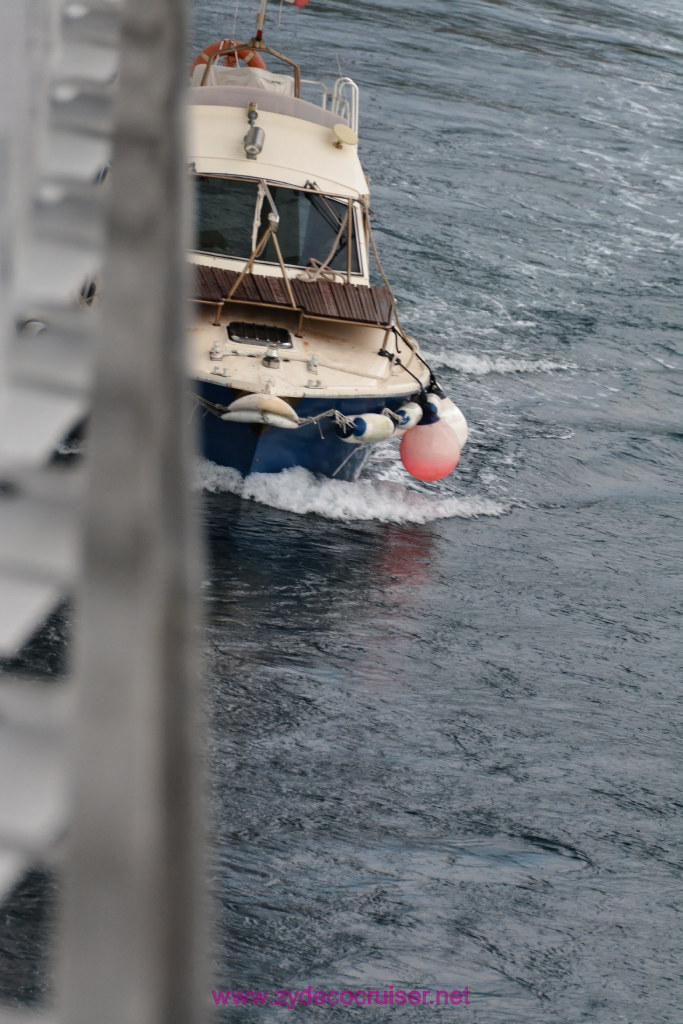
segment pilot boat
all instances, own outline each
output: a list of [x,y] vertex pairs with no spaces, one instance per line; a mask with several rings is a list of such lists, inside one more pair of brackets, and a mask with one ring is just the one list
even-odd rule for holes
[[[201,416],[201,450],[206,459],[248,475],[300,467],[335,479],[356,480],[375,444],[400,436],[401,458],[409,473],[426,480],[440,479],[454,469],[467,436],[467,424],[460,410],[443,393],[415,341],[401,326],[393,296],[376,253],[370,221],[369,186],[358,156],[359,91],[351,78],[339,77],[331,87],[302,79],[298,63],[267,46],[263,35],[267,0],[262,0],[255,33],[248,44],[226,38],[211,44],[195,59],[189,91],[189,162],[195,190],[196,225],[192,263],[191,377]],[[382,285],[370,283],[372,259]]]

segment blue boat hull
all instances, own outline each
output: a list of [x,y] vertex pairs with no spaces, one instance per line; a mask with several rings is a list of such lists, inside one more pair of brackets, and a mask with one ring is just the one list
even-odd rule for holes
[[[244,476],[253,473],[276,473],[289,468],[300,467],[325,476],[347,481],[357,479],[370,454],[371,445],[346,443],[337,436],[333,419],[329,418],[295,429],[271,427],[224,421],[210,411],[202,410],[201,451],[206,458],[219,465],[234,468]],[[370,412],[379,413],[385,408],[397,409],[410,395],[389,398],[376,397],[358,398],[304,398],[293,406],[300,418],[314,416],[334,408],[348,416]],[[225,407],[242,394],[226,386],[205,382],[195,382],[196,392],[208,403]]]

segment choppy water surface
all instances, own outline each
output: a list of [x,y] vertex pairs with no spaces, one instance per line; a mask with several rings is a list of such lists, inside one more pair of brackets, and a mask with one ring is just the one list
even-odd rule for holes
[[[214,886],[219,899],[221,946],[211,978],[216,989],[471,988],[470,1007],[376,1007],[222,1010],[225,1021],[466,1019],[477,1024],[678,1023],[683,1003],[680,964],[680,657],[676,630],[680,577],[680,445],[681,153],[679,145],[683,11],[676,1],[521,0],[377,0],[361,4],[314,0],[303,12],[287,10],[269,38],[300,53],[308,77],[333,77],[338,63],[361,85],[361,154],[372,181],[377,239],[403,315],[471,424],[471,442],[453,479],[430,487],[409,481],[388,445],[357,484],[318,481],[301,470],[241,483],[228,472],[202,465],[211,568],[206,587],[218,833]],[[232,31],[217,2],[198,2],[197,42]]]
[[[681,664],[677,617],[680,586],[681,185],[680,121],[683,15],[679,0],[366,0],[313,0],[305,10],[272,10],[268,41],[301,57],[307,77],[333,79],[339,66],[361,84],[361,154],[372,182],[377,239],[407,327],[420,339],[444,386],[467,414],[472,436],[457,473],[446,482],[424,486],[406,478],[389,444],[357,484],[317,480],[301,470],[243,481],[206,463],[198,466],[210,559],[205,587],[216,832],[212,887],[217,897],[219,942],[209,981],[214,989],[470,989],[469,1007],[223,1008],[217,1017],[238,1024],[299,1019],[418,1022],[422,1017],[479,1024],[678,1024],[681,1019]],[[195,49],[233,32],[233,4],[196,0]],[[248,37],[258,3],[241,0],[237,35]]]

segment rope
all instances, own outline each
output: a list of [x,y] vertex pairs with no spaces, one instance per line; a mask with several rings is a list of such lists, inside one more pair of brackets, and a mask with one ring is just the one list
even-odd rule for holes
[[[391,327],[395,335],[395,336],[399,335],[410,349],[415,357],[429,370],[430,376],[430,386],[434,387],[434,386],[438,387],[434,374],[429,365],[412,343],[411,339],[404,333],[402,328],[399,323],[398,326]],[[409,372],[405,366],[401,363],[400,365]],[[397,352],[398,350],[398,342],[397,344]]]
[[[390,296],[393,313],[397,324],[400,325],[395,297],[385,273],[378,254],[370,221],[370,210],[365,200],[364,205],[366,215],[365,219],[367,232],[378,269]],[[403,337],[403,332],[401,327],[401,333]]]
[[[420,380],[402,361],[399,356],[393,354],[384,348],[381,348],[377,354],[387,358],[392,365],[398,366],[411,376],[415,380],[419,387],[421,394],[425,395],[425,388]],[[409,343],[403,334],[400,335],[408,344],[413,354],[417,356],[429,370],[430,376],[430,387],[435,381],[434,376],[429,366]],[[399,353],[398,341],[396,339],[396,351]],[[392,326],[395,336],[398,334],[396,328]]]
[[[318,423],[323,420],[329,418],[333,418],[336,425],[344,429],[350,430],[353,425],[353,419],[340,412],[339,410],[333,408],[313,416],[300,418],[297,426],[299,427]],[[229,407],[221,404],[211,402],[195,392],[191,394],[195,400],[203,409],[221,419],[222,414],[229,411]],[[389,413],[393,418],[398,419],[393,413]]]
[[209,412],[220,418],[223,412],[227,411],[227,407],[212,403],[202,397],[195,392],[192,392],[192,396],[197,403],[197,405],[203,408],[205,412]]
[[[379,272],[390,295],[395,324],[391,328],[396,338],[400,336],[416,358],[423,364],[430,374],[430,386],[438,386],[431,367],[417,350],[403,329],[398,314],[395,297],[385,273],[377,250],[370,220],[370,212],[366,202],[365,204],[367,233]],[[421,392],[425,393],[425,388],[416,376],[398,359],[393,359],[395,363],[400,366],[418,382]],[[396,342],[397,352],[399,352],[397,340]]]
[[336,468],[332,474],[333,479],[337,475],[344,466],[349,462],[353,455],[357,453],[358,449],[352,446],[351,450],[347,456],[344,459],[341,464]]
[[[329,253],[322,263],[311,256],[310,260],[311,266],[306,268],[298,277],[302,279],[306,278],[315,281],[321,277],[325,279],[335,281],[337,274],[344,280],[344,275],[331,269],[328,265],[335,256],[344,231],[348,223],[351,209],[348,206],[345,215],[339,219],[338,230]],[[330,210],[324,196],[321,197],[328,207],[328,213],[337,220],[334,210]],[[304,193],[307,199],[313,203],[312,197]],[[350,238],[347,238],[347,245],[350,244]]]
[[324,280],[336,283],[340,276],[343,281],[344,276],[341,272],[331,269],[328,265],[331,256],[323,263],[311,256],[310,261],[310,266],[306,266],[296,279],[310,281]]

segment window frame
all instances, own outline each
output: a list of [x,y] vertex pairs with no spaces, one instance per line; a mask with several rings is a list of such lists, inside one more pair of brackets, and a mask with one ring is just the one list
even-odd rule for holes
[[[359,269],[350,271],[351,278],[360,278],[365,277],[364,252],[361,244],[363,219],[363,212],[359,199],[352,196],[326,192],[316,188],[293,185],[291,183],[241,175],[197,171],[194,167],[191,171],[191,177],[249,182],[256,186],[256,198],[252,223],[251,242],[252,253],[258,240],[258,235],[265,194],[259,183],[264,179],[269,187],[287,189],[291,191],[312,194],[341,203],[346,206],[351,203],[353,221],[351,229],[352,241],[356,251]],[[246,263],[249,257],[245,257],[215,253],[192,246],[192,252],[214,258],[231,260],[237,262]],[[279,263],[275,261],[265,260],[260,257],[254,261],[254,266],[279,267]],[[305,271],[311,264],[297,264],[285,262],[285,267],[294,270]],[[344,270],[337,269],[333,272],[346,276],[346,267]]]

